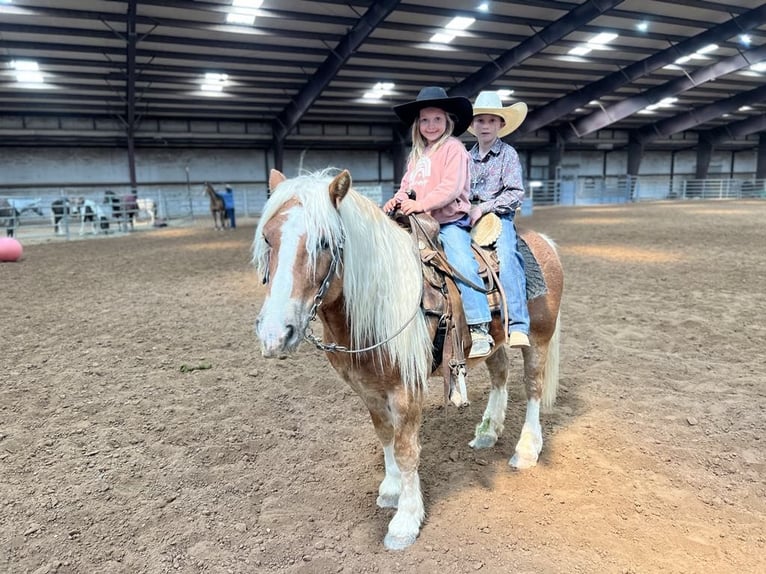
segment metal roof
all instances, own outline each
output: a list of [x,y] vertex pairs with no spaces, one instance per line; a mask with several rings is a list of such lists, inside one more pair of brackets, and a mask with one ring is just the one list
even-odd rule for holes
[[[766,61],[766,3],[756,0],[598,0],[576,1],[548,0],[490,1],[488,12],[478,10],[479,0],[360,1],[263,0],[252,26],[226,24],[233,0],[0,0],[0,145],[124,145],[130,135],[136,146],[268,147],[276,141],[286,146],[343,146],[388,147],[402,131],[390,107],[413,99],[424,85],[440,85],[453,94],[473,98],[481,89],[514,89],[508,102],[525,101],[531,113],[512,139],[519,148],[543,146],[556,139],[571,147],[594,149],[626,144],[629,137],[649,148],[670,149],[695,145],[699,132],[719,146],[740,149],[758,146],[758,133],[766,130],[766,70],[757,65]],[[35,60],[46,81],[41,87],[25,87],[16,81],[12,61]],[[472,17],[476,21],[446,45],[428,42],[455,16]],[[580,57],[568,53],[603,31],[620,36]],[[228,75],[221,92],[203,92],[200,83],[207,72]],[[393,82],[393,91],[375,103],[362,98],[377,82]],[[718,48],[676,66],[675,61],[711,44]],[[673,105],[646,112],[647,106],[675,96]]]

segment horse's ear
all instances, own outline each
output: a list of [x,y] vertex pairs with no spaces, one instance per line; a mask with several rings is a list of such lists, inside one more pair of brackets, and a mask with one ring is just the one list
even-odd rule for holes
[[286,180],[286,178],[283,173],[275,169],[270,170],[269,183],[269,188],[271,192],[275,191],[275,190],[279,184]]
[[334,178],[329,187],[330,198],[334,206],[337,208],[340,203],[345,197],[351,186],[351,176],[348,170],[343,170],[339,175]]

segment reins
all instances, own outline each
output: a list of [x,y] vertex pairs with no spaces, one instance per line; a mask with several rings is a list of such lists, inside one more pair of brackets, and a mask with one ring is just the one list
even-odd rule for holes
[[[333,253],[332,258],[328,272],[314,297],[312,306],[309,312],[309,323],[304,331],[304,340],[313,344],[317,349],[328,352],[339,352],[351,354],[355,354],[362,353],[374,350],[382,346],[396,337],[414,320],[420,310],[420,301],[416,306],[411,316],[395,333],[383,340],[367,347],[359,349],[349,349],[348,347],[334,343],[323,343],[321,339],[314,335],[310,323],[316,320],[316,314],[329,288],[330,283],[340,261],[340,253],[342,255],[343,245],[342,242],[337,251]],[[422,277],[421,279],[421,292],[422,290]]]

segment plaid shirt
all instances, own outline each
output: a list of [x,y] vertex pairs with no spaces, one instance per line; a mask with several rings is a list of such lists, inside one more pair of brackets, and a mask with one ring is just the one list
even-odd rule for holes
[[478,205],[482,213],[495,212],[500,208],[502,212],[507,209],[513,212],[520,206],[525,194],[522,178],[522,170],[518,154],[515,149],[498,138],[484,157],[480,157],[478,143],[470,150],[471,162],[471,188],[470,199],[473,204]]

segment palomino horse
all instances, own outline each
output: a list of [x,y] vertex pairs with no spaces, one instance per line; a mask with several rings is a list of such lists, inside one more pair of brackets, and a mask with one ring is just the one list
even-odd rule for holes
[[208,196],[210,200],[210,209],[214,222],[215,230],[222,230],[226,228],[227,218],[223,198],[218,194],[210,183],[205,182],[204,187],[204,191]]
[[[404,549],[416,540],[425,513],[418,472],[420,448],[419,429],[427,384],[432,368],[432,344],[439,320],[421,310],[423,275],[418,250],[409,233],[390,220],[378,206],[352,189],[350,173],[343,171],[333,179],[325,173],[288,179],[273,169],[270,178],[271,197],[266,204],[254,238],[253,259],[268,289],[255,326],[264,357],[281,357],[295,350],[304,337],[326,351],[331,365],[365,402],[384,452],[385,476],[378,489],[377,506],[396,508],[383,543],[390,549]],[[526,419],[509,465],[517,469],[536,465],[543,441],[539,415],[541,406],[552,406],[557,391],[559,308],[563,286],[563,272],[553,245],[538,234],[527,234],[526,239],[541,266],[548,292],[530,301],[531,347],[524,349],[524,380],[527,396]],[[488,357],[468,360],[469,369],[485,360],[492,380],[489,400],[470,446],[479,449],[493,446],[503,430],[507,403],[508,352],[500,313],[495,313],[491,331],[497,343]],[[317,342],[308,323],[317,315],[331,344]]]

